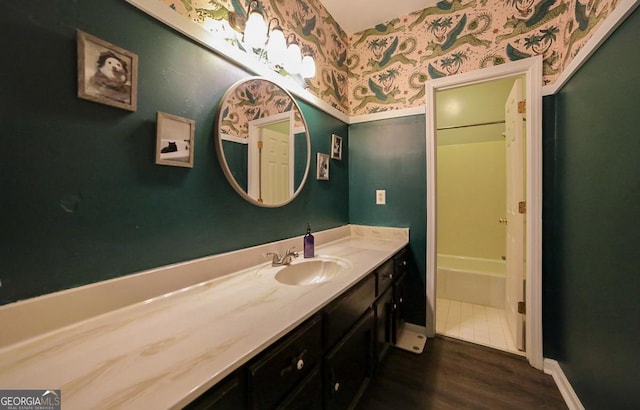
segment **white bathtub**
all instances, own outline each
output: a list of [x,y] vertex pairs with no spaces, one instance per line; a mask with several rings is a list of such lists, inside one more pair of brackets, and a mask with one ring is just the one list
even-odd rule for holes
[[437,263],[436,292],[437,297],[452,300],[500,308],[504,308],[505,292],[505,276],[506,266],[505,261],[441,254],[437,254]]

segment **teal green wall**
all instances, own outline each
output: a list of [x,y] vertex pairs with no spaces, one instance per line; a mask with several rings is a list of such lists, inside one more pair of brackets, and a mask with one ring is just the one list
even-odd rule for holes
[[[309,180],[300,197],[285,207],[274,209],[257,208],[241,199],[228,184],[218,164],[212,136],[217,103],[230,85],[250,75],[209,51],[187,39],[122,0],[78,1],[56,0],[41,2],[29,0],[0,3],[0,18],[2,59],[0,97],[0,145],[2,149],[0,219],[0,282],[0,304],[124,275],[150,268],[304,234],[308,220],[315,231],[348,224],[348,154],[341,162],[332,161],[330,181],[315,181],[315,159]],[[76,49],[76,27],[139,55],[138,111],[134,113],[77,98]],[[156,117],[157,110],[196,120],[195,167],[191,169],[154,165]],[[300,101],[310,129],[313,151],[330,152],[331,133],[347,136],[347,125]]]
[[546,106],[555,112],[556,126],[545,127],[545,131],[555,131],[555,136],[544,139],[555,144],[553,150],[544,152],[555,156],[554,168],[546,168],[545,173],[553,173],[552,181],[553,209],[546,214],[551,217],[544,247],[553,249],[551,254],[545,252],[548,264],[544,266],[545,295],[544,304],[545,356],[557,359],[586,409],[640,409],[640,348],[640,272],[638,258],[640,246],[640,220],[638,213],[640,197],[640,89],[638,40],[640,32],[640,11],[636,10],[597,51]]
[[[349,131],[349,146],[350,163],[349,168],[350,222],[356,224],[403,227],[410,227],[410,246],[415,264],[412,275],[407,279],[407,321],[417,324],[425,324],[426,305],[425,301],[426,225],[426,127],[424,115],[420,115],[351,125]],[[375,192],[378,188],[386,190],[386,205],[375,205]]]
[[247,191],[248,189],[248,145],[226,140],[221,141],[225,158],[227,162],[227,165],[233,177],[242,190]]
[[[305,137],[304,133],[295,134],[294,141],[294,156],[295,160],[294,167],[294,192],[301,184],[304,177],[305,167],[305,161],[302,159],[306,158],[307,152],[307,145],[305,141]],[[310,178],[315,177],[315,167],[311,165],[309,172]],[[316,158],[312,158],[312,162],[315,166],[314,160]]]

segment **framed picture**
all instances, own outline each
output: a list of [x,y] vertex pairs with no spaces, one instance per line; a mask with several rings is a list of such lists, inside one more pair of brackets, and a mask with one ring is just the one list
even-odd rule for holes
[[321,153],[317,153],[317,180],[329,180],[329,155]]
[[85,99],[135,112],[137,108],[137,86],[138,56],[132,53],[77,29],[78,77],[78,97]]
[[332,134],[331,149],[331,158],[334,159],[341,160],[342,158],[342,137],[339,136],[335,134]]
[[156,164],[167,165],[192,168],[194,160],[194,139],[195,123],[193,120],[165,113],[157,112],[156,155]]

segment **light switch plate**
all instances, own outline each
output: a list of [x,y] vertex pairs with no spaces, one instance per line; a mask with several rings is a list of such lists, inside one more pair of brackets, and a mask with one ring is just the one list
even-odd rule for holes
[[376,204],[378,205],[382,205],[386,204],[386,190],[376,190]]

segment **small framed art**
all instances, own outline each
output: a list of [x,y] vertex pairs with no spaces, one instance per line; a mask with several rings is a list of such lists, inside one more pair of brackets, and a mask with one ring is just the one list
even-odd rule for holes
[[167,165],[192,168],[194,160],[194,139],[195,123],[193,120],[161,112],[157,112],[157,119],[156,148],[156,164]]
[[329,155],[321,153],[317,153],[317,180],[329,180]]
[[334,159],[341,160],[342,158],[342,148],[343,142],[342,137],[339,136],[335,134],[332,134],[331,149],[331,158]]
[[77,29],[78,97],[88,100],[136,112],[137,107],[137,83],[138,59],[137,55],[82,31]]

